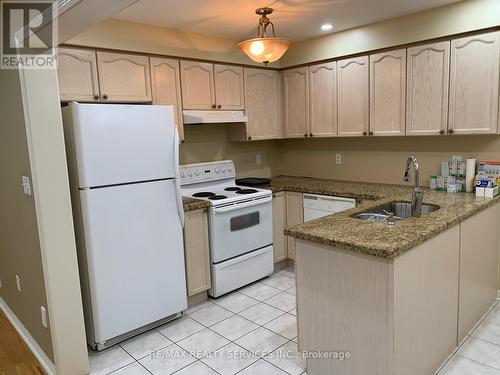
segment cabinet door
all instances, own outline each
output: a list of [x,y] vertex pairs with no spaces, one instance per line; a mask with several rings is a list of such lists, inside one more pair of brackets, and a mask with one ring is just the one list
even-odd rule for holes
[[368,55],[354,58],[337,61],[338,94],[338,136],[361,136],[367,134],[369,125],[369,76]]
[[407,53],[407,98],[406,135],[429,135],[444,134],[447,129],[448,113],[449,62],[450,41],[436,43],[408,48]]
[[500,225],[500,205],[497,204],[472,217],[465,220],[460,224],[461,231],[460,240],[460,283],[458,341],[462,339],[493,303],[497,295],[497,280],[500,233],[498,229]]
[[[286,192],[286,226],[289,227],[303,223],[303,198],[302,193],[292,192]],[[288,258],[295,260],[295,241],[293,237],[287,237]]]
[[213,65],[214,64],[199,62],[187,61],[181,60],[180,64],[181,72],[182,94],[183,109],[190,109],[194,110],[199,109],[211,109],[216,107],[215,99]]
[[307,137],[309,133],[309,91],[308,68],[306,67],[294,69],[284,71],[284,90],[285,106],[284,110],[285,122],[285,137],[288,138]]
[[159,104],[174,105],[174,118],[179,134],[180,139],[184,140],[183,122],[182,118],[181,97],[180,83],[179,60],[162,58],[151,57],[150,62],[152,86],[152,92],[153,104]]
[[500,31],[492,33],[484,34],[452,40],[451,47],[450,90],[449,115],[449,132],[465,134],[484,133],[497,133],[499,88]]
[[276,263],[286,259],[288,254],[286,237],[284,233],[286,218],[286,211],[285,192],[280,192],[273,195],[273,244],[274,262]]
[[97,52],[97,58],[101,99],[110,102],[150,102],[152,99],[151,93],[149,59],[147,56],[123,54],[121,53]]
[[225,110],[244,110],[244,95],[243,72],[243,68],[238,66],[220,65],[214,65],[214,72],[215,94],[217,108]]
[[282,137],[282,103],[281,76],[279,72],[271,70],[244,68],[245,86],[245,112],[249,119],[246,125],[246,140],[274,139]]
[[57,72],[60,95],[60,100],[64,102],[71,101],[99,101],[99,88],[97,70],[97,62],[95,52],[90,50],[66,48],[58,48],[57,59]]
[[208,222],[206,210],[195,210],[186,212],[185,217],[184,240],[186,266],[187,288],[188,296],[192,296],[199,293],[207,290],[211,288],[210,271],[209,244],[208,235]]
[[406,91],[406,49],[396,50],[370,55],[370,135],[405,135],[405,113]]
[[336,62],[327,63],[311,66],[309,68],[310,96],[310,136],[318,137],[331,137],[337,135],[337,103]]

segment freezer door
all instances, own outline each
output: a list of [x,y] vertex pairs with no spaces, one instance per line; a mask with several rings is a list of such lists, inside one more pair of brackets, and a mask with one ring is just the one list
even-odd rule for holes
[[88,279],[91,297],[91,306],[95,338],[96,343],[100,343],[148,324],[183,310],[187,307],[185,272],[182,229],[176,206],[175,186],[172,180],[127,185],[81,191],[82,211],[85,236],[85,251],[88,268]]
[[106,104],[92,104],[70,103],[68,107],[62,110],[70,113],[64,113],[65,125],[73,128],[65,133],[73,138],[76,161],[78,169],[78,187],[89,187],[102,186],[175,177],[175,145],[173,107],[169,106]]

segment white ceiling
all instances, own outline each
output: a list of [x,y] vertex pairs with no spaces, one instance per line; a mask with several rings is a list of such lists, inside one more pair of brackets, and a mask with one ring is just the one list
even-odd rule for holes
[[276,11],[269,18],[274,22],[277,36],[287,37],[297,41],[327,34],[319,29],[322,23],[332,23],[334,28],[330,33],[393,18],[460,1],[461,0],[142,0],[115,16],[120,19],[196,32],[208,35],[219,36],[239,40],[255,37],[258,17],[254,12],[257,7],[270,6]]

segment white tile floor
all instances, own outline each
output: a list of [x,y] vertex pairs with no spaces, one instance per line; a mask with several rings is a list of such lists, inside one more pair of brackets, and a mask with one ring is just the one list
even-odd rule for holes
[[[305,362],[297,351],[297,334],[294,271],[286,269],[258,282],[218,299],[213,299],[187,310],[181,318],[100,352],[89,351],[92,375],[161,375],[175,374],[180,375],[306,375]],[[500,302],[497,301],[478,323],[476,327],[436,373],[440,375],[500,375]]]
[[90,351],[89,355],[92,374],[135,375],[159,374],[194,375],[230,375],[234,374],[249,375],[296,375],[305,374],[305,362],[299,355],[296,342],[297,333],[294,273],[292,269],[285,269],[251,285],[217,299],[212,299],[202,304],[187,310],[181,318],[100,352]]

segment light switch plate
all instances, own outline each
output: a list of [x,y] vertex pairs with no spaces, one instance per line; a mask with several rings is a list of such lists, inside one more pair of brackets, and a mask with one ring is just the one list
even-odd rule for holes
[[25,176],[22,176],[22,182],[23,190],[24,194],[31,196],[32,194],[31,190],[30,181],[29,177]]
[[262,163],[262,155],[260,154],[256,154],[256,163],[257,165],[261,165]]

